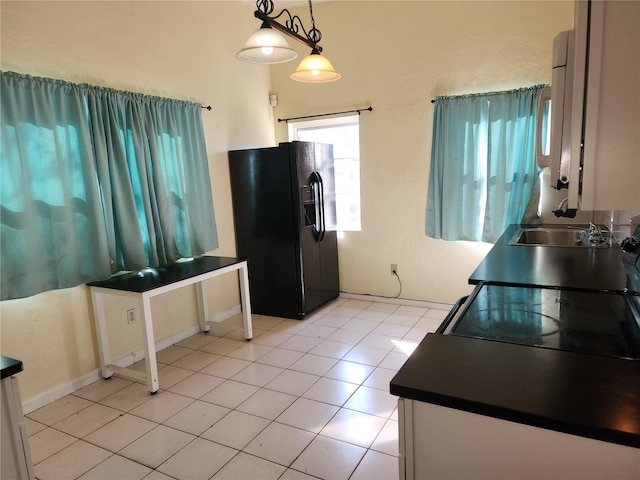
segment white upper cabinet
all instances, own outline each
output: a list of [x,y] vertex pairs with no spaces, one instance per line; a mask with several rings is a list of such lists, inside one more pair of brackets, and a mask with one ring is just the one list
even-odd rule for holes
[[571,159],[580,158],[580,163],[572,161],[570,188],[579,185],[579,204],[581,210],[640,210],[640,1],[578,0],[576,4],[574,25],[576,38],[575,70],[571,130]]

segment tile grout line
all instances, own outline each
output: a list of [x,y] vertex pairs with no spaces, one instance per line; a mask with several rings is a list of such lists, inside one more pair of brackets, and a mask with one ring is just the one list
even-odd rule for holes
[[[296,330],[291,333],[289,339],[299,336],[308,339],[318,340],[320,342],[309,349],[303,351],[299,350],[290,350],[280,346],[284,341],[274,345],[255,343],[252,345],[260,345],[269,348],[269,351],[248,361],[251,362],[240,370],[232,374],[227,378],[217,376],[202,372],[202,370],[214,364],[218,361],[224,358],[247,361],[246,358],[233,357],[228,355],[245,346],[240,343],[234,348],[222,354],[212,353],[202,349],[211,344],[219,341],[223,339],[236,340],[233,338],[234,331],[221,336],[217,336],[212,340],[195,348],[180,346],[179,342],[171,347],[176,346],[190,351],[172,361],[171,363],[164,363],[162,368],[169,366],[185,370],[190,372],[188,376],[180,380],[169,386],[165,391],[191,400],[189,403],[166,419],[161,422],[150,420],[155,424],[151,431],[161,425],[171,429],[165,423],[188,407],[196,402],[204,402],[224,408],[229,408],[204,400],[200,399],[221,385],[230,380],[236,382],[252,386],[258,389],[248,397],[244,399],[222,417],[216,420],[215,424],[220,421],[232,412],[237,412],[254,416],[261,418],[269,422],[268,424],[248,440],[240,450],[202,437],[203,431],[198,436],[179,428],[175,429],[194,436],[187,444],[162,461],[158,467],[166,462],[185,448],[199,438],[221,445],[228,448],[232,448],[236,452],[233,457],[217,470],[216,473],[219,471],[241,452],[267,461],[281,466],[285,468],[284,475],[288,469],[296,470],[291,467],[296,461],[318,437],[322,437],[362,448],[364,449],[364,453],[354,468],[349,475],[349,478],[353,476],[364,459],[369,452],[375,452],[382,455],[393,456],[381,451],[373,449],[372,447],[376,440],[383,432],[389,421],[397,421],[392,419],[395,410],[387,416],[382,416],[361,411],[356,409],[348,408],[345,406],[354,396],[359,389],[363,387],[370,388],[375,391],[385,391],[374,387],[366,386],[365,383],[374,373],[378,368],[394,371],[398,369],[379,366],[393,353],[397,353],[397,347],[387,350],[371,346],[360,345],[361,342],[375,331],[380,326],[386,323],[390,325],[400,325],[408,329],[400,339],[404,339],[420,320],[425,317],[426,312],[419,316],[415,315],[416,319],[411,325],[406,325],[389,322],[385,322],[394,312],[383,312],[387,314],[381,320],[361,319],[359,320],[377,324],[377,326],[365,332],[363,337],[359,339],[356,343],[347,343],[328,339],[332,334],[342,329],[351,331],[347,328],[343,328],[345,324],[357,319],[367,309],[359,309],[361,312],[352,317],[345,317],[345,322],[339,327],[325,325],[316,322],[329,315],[337,308],[347,302],[342,303],[308,318],[314,320],[300,330]],[[283,465],[271,460],[250,453],[243,450],[253,441],[267,428],[274,423],[296,429],[313,434],[313,437],[301,452],[291,461],[289,465]],[[291,393],[285,392],[267,387],[269,383],[287,371],[291,372],[300,373],[317,377],[312,384],[299,394],[294,395],[295,399],[277,415],[274,419],[262,417],[253,413],[244,412],[237,409],[242,405],[257,394],[264,389],[269,391],[291,395]],[[381,428],[375,435],[367,447],[336,438],[323,435],[321,432],[342,410],[350,411],[378,418],[383,421]],[[300,399],[304,399],[337,408],[334,414],[324,422],[324,426],[317,432],[314,432],[278,421],[278,418],[292,405]],[[72,444],[80,440],[104,450],[110,454],[108,458],[117,455],[140,465],[150,468],[141,463],[123,456],[119,454],[122,450],[144,436],[146,433],[123,446],[116,453],[83,439],[96,431],[108,425],[124,415],[129,414],[145,420],[150,421],[149,418],[142,417],[130,412],[147,403],[151,398],[148,399],[139,404],[132,407],[127,411],[120,410],[102,403],[105,399],[120,392],[129,386],[137,382],[131,382],[110,393],[104,397],[94,400],[90,400],[74,392],[69,395],[83,400],[92,402],[91,404],[58,421],[63,421],[68,418],[85,410],[94,405],[99,405],[108,407],[118,411],[119,415],[114,419],[85,434],[82,438],[65,432],[54,427],[55,423],[51,425],[30,419],[35,422],[74,438],[75,440]],[[336,405],[325,401],[309,399],[302,396],[321,380],[325,378],[339,382],[348,383],[356,387],[340,405]],[[196,398],[176,392],[169,391],[168,389],[198,373],[221,379],[223,381],[208,392]],[[233,379],[240,373],[255,364],[277,368],[282,368],[281,372],[268,382],[263,385],[255,385],[251,383],[246,383],[239,379]],[[355,383],[339,378],[326,377],[327,373],[338,364],[343,361],[365,366],[371,367],[371,371],[366,374],[359,383]],[[320,375],[304,371],[291,369],[291,367],[301,359],[309,355],[312,355],[323,358],[334,360],[333,366]],[[259,360],[275,349],[285,350],[293,352],[300,353],[302,356],[286,367],[277,367],[264,363]],[[218,356],[220,357],[198,370],[194,370],[174,365],[182,359],[196,352],[200,352]],[[381,360],[373,365],[371,363],[355,360],[345,360],[346,356],[359,346],[386,353]],[[316,347],[326,341],[331,341],[349,346],[348,350],[338,358],[327,354],[315,353],[311,353]],[[310,336],[304,335],[303,331],[314,325],[333,329],[333,332],[325,336]],[[282,329],[275,330],[277,326],[287,321],[287,319],[282,319],[269,327],[265,325],[266,329],[257,328],[262,332],[254,338],[270,333],[286,333],[287,329]],[[63,449],[45,458],[41,459],[38,463],[39,464],[55,455],[65,449]],[[379,334],[379,335],[394,338],[387,335]],[[420,340],[410,340],[417,343]],[[97,465],[90,468],[88,471],[96,467]],[[360,331],[362,330],[354,329],[352,331]],[[157,470],[157,467],[150,470]],[[394,310],[399,310],[399,306]],[[106,459],[98,464],[103,463]]]

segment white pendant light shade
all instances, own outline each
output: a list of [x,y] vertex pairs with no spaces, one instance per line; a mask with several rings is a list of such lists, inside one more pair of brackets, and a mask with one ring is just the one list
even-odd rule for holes
[[311,83],[321,83],[335,81],[342,77],[335,69],[326,57],[314,50],[311,54],[303,59],[293,74],[289,77],[297,81]]
[[237,53],[236,57],[243,61],[251,63],[269,64],[282,63],[294,60],[298,56],[296,51],[290,48],[285,38],[277,31],[267,25],[263,24],[261,28],[252,34],[247,41],[244,47]]

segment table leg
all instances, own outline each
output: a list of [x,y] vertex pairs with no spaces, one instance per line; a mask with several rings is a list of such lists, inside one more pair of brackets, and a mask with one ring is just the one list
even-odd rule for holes
[[90,288],[91,293],[94,317],[94,321],[96,326],[96,331],[98,342],[99,355],[101,366],[101,373],[104,378],[110,378],[113,372],[107,369],[107,365],[111,363],[110,353],[108,341],[108,336],[104,312],[103,294],[98,292],[93,288]]
[[144,294],[142,296],[143,312],[142,325],[146,372],[149,391],[153,394],[159,390],[158,372],[156,358],[155,344],[151,312],[150,298]]
[[196,292],[197,302],[196,306],[197,310],[197,315],[200,328],[200,331],[204,333],[208,333],[210,329],[210,326],[207,321],[207,316],[208,308],[206,288],[205,287],[204,282],[198,282],[196,286]]
[[250,295],[248,273],[248,269],[246,261],[241,264],[241,266],[239,270],[240,274],[239,276],[241,303],[245,336],[248,341],[253,338],[252,327]]

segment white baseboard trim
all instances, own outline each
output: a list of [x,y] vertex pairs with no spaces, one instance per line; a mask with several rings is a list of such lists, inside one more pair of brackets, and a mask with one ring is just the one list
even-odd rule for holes
[[382,297],[366,294],[360,294],[340,292],[339,298],[352,299],[374,302],[396,304],[444,310],[450,310],[453,305],[451,304],[431,301],[419,300],[400,298]]
[[100,369],[95,369],[87,374],[58,386],[56,386],[31,398],[22,401],[23,412],[25,415],[60,398],[94,382],[100,378]]
[[[101,372],[100,367],[80,377],[60,385],[54,387],[33,397],[22,401],[23,414],[27,414],[50,403],[93,383],[101,378]],[[156,352],[175,344],[199,332],[200,330],[199,325],[195,324],[155,343]],[[122,367],[127,367],[144,358],[144,350],[140,349],[113,361],[113,364]],[[215,315],[208,320],[214,323],[221,322],[242,313],[240,304]]]

